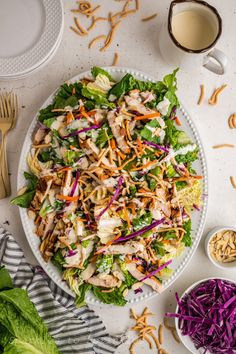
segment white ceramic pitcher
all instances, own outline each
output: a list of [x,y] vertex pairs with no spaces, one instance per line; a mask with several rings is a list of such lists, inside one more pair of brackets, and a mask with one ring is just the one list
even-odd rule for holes
[[[215,46],[221,35],[222,31],[222,20],[218,12],[215,8],[204,1],[196,0],[176,0],[171,2],[169,10],[168,20],[163,25],[160,33],[159,44],[161,53],[165,61],[171,65],[180,67],[185,70],[195,70],[202,66],[216,74],[223,75],[226,70],[228,60],[226,55],[218,49]],[[215,34],[213,40],[206,47],[195,49],[188,48],[182,45],[176,38],[173,32],[173,17],[185,11],[196,11],[206,17],[208,21],[210,21]],[[185,29],[187,32],[188,28]]]

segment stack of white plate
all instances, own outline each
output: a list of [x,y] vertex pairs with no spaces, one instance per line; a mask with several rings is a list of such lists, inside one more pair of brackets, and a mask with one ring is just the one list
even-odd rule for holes
[[41,68],[53,57],[59,46],[62,37],[64,25],[63,5],[61,0],[0,0],[0,80],[21,79]]

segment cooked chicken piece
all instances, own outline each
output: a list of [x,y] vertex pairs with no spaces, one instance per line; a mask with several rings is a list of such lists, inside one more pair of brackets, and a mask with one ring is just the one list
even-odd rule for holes
[[140,96],[142,97],[144,101],[143,100],[143,104],[145,104],[154,100],[155,98],[156,100],[156,95],[149,91],[144,91],[146,92],[141,92]]
[[48,234],[42,241],[39,248],[45,261],[48,262],[51,257],[52,257],[55,245],[57,238],[57,234],[54,233],[54,231],[49,233]]
[[48,231],[53,230],[54,226],[54,219],[56,214],[54,213],[56,212],[50,212],[52,213],[48,213],[41,221],[36,231],[36,234],[44,239],[47,235]]
[[129,151],[129,147],[124,137],[125,132],[123,128],[118,124],[117,124],[115,119],[116,117],[114,112],[110,111],[107,116],[107,118],[109,125],[116,140],[118,146],[122,151],[126,153]]
[[82,247],[82,252],[81,250],[82,258],[81,265],[83,265],[84,261],[88,258],[92,251],[93,251],[94,241],[90,240],[90,241],[87,247],[85,248],[86,247]]
[[34,197],[31,203],[31,206],[36,210],[40,210],[41,206],[41,200],[43,197],[42,193],[38,190],[37,189]]
[[136,99],[140,99],[141,102],[140,95],[140,91],[138,89],[134,89],[129,92],[129,96]]
[[[126,266],[127,270],[130,272],[133,277],[140,281],[145,277],[145,274],[141,273],[137,268],[135,264],[136,263],[127,263]],[[143,280],[142,282],[152,287],[152,289],[159,293],[161,292],[163,287],[161,283],[153,276],[153,277]]]
[[[115,216],[110,216],[107,210],[100,218],[98,222],[98,230],[97,235],[100,239],[101,243],[105,244],[114,238],[114,229],[121,226],[122,222],[120,218]],[[95,218],[101,212],[103,208],[99,207],[100,206],[95,206],[94,213]]]
[[168,217],[170,217],[171,213],[170,203],[168,202],[163,203],[158,201],[157,199],[155,202],[155,207],[159,209],[161,211]]
[[87,283],[92,284],[92,285],[107,288],[111,288],[116,287],[119,283],[120,282],[119,279],[118,279],[112,275],[104,274],[105,273],[94,276],[87,280]]
[[68,196],[71,190],[72,176],[72,170],[68,170],[67,172],[66,170],[66,175],[63,189],[62,194]]
[[47,130],[43,129],[45,128],[39,127],[36,131],[34,136],[33,138],[33,142],[35,145],[39,145],[43,140],[44,138],[47,134]]
[[64,267],[67,268],[77,268],[81,269],[82,267],[81,262],[82,264],[82,247],[80,244],[74,252],[76,253],[74,255],[65,257],[66,264],[64,264]]
[[134,254],[138,252],[142,252],[145,250],[144,245],[136,241],[129,241],[124,244],[111,245],[106,249],[105,254]]
[[149,262],[150,259],[148,254],[145,248],[143,251],[141,251],[137,252],[137,256],[143,259],[148,262]]
[[88,258],[93,249],[93,246],[94,242],[92,241],[90,241],[89,245],[85,248],[81,246],[83,245],[78,245],[76,249],[74,250],[75,254],[71,256],[69,255],[65,257],[66,264],[64,264],[64,267],[69,268],[76,268],[83,269],[83,265],[84,261]]
[[87,281],[88,279],[92,277],[96,270],[96,264],[94,263],[89,263],[89,264],[85,270],[83,271],[82,272],[80,276],[83,281]]
[[128,106],[129,110],[133,110],[138,112],[143,115],[152,113],[156,113],[156,111],[154,111],[146,107],[145,106],[144,104],[140,103],[138,99],[133,98],[129,96],[125,96],[124,98]]

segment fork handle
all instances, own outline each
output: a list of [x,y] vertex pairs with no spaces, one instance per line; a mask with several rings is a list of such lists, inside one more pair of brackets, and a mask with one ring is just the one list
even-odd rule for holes
[[3,179],[1,172],[0,175],[0,200],[5,198],[7,197],[7,193]]
[[6,193],[6,197],[10,196],[11,194],[10,176],[9,175],[7,159],[6,148],[6,134],[3,134],[2,139],[1,147],[0,162],[1,174],[3,182],[5,187]]

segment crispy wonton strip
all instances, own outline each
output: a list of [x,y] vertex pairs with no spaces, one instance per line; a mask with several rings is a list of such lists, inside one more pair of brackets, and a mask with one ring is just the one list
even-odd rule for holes
[[203,83],[201,86],[200,84],[200,95],[198,101],[198,103],[196,104],[200,105],[203,101],[205,93],[205,87]]
[[143,18],[142,19],[143,22],[146,22],[153,19],[157,16],[157,13],[153,14],[153,15]]

